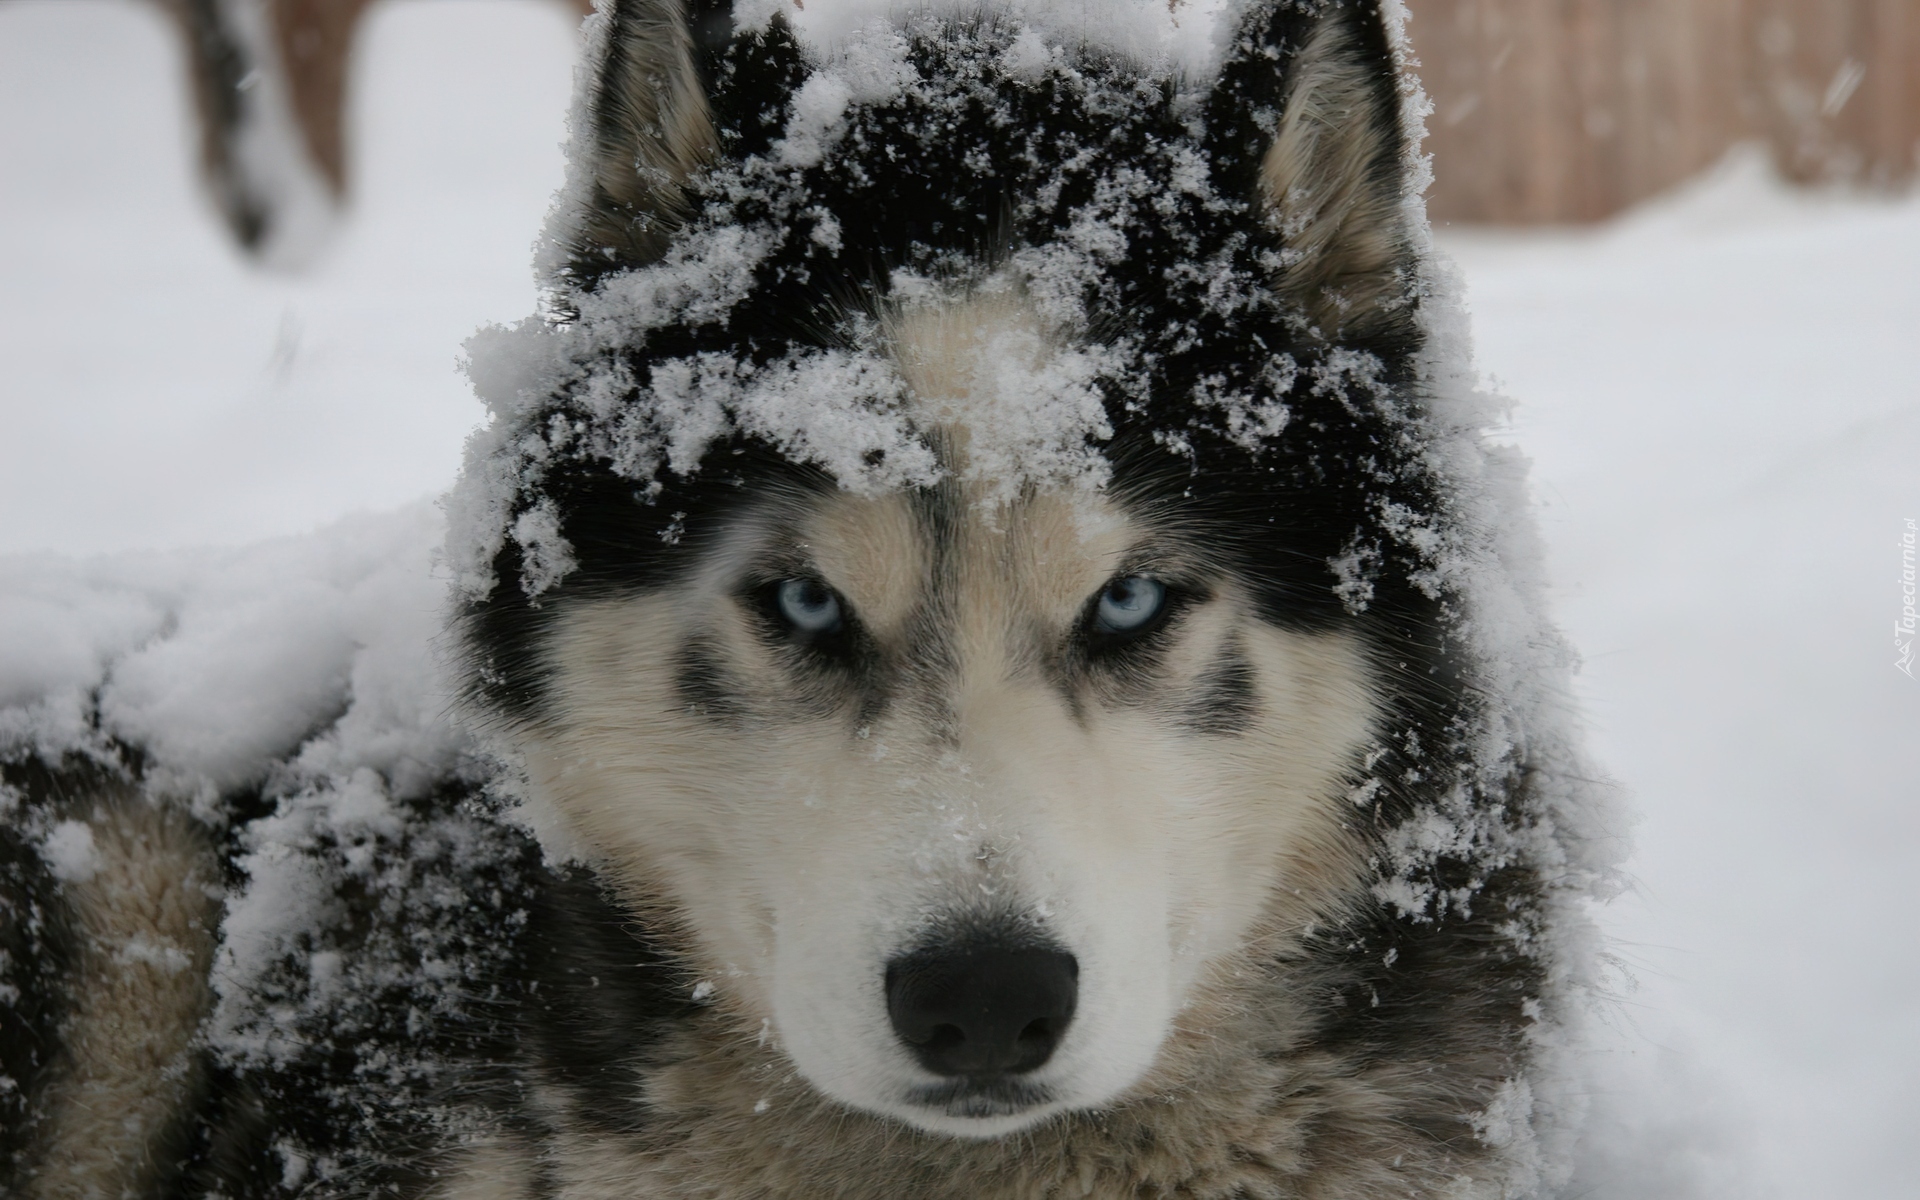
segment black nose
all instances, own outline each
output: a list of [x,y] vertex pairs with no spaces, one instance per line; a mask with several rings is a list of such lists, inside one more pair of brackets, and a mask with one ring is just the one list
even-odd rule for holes
[[889,962],[886,980],[889,1015],[895,1031],[927,1069],[941,1075],[983,1077],[1032,1071],[1048,1061],[1072,1020],[1077,998],[1077,963],[1073,956],[1055,948],[986,946],[920,951]]

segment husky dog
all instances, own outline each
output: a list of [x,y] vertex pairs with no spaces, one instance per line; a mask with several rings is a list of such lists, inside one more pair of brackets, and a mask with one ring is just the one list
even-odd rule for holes
[[[362,842],[317,824],[263,852],[303,812],[296,788],[264,784],[182,817],[140,795],[137,747],[104,766],[15,764],[26,807],[5,879],[13,995],[4,1045],[15,1195],[401,1195],[466,1200],[710,1197],[1488,1197],[1526,1194],[1545,1180],[1529,1125],[1537,1054],[1557,1016],[1566,862],[1553,731],[1528,727],[1514,662],[1499,662],[1501,616],[1476,442],[1434,396],[1408,100],[1392,26],[1375,0],[1253,0],[1230,8],[1218,62],[1198,72],[1068,36],[1040,12],[911,15],[829,47],[802,43],[781,14],[699,0],[616,0],[602,8],[555,247],[550,312],[474,343],[474,376],[496,412],[449,507],[467,709],[500,756],[358,811],[384,814]],[[313,913],[267,970],[237,966],[261,940],[261,896]],[[112,930],[163,949],[104,955]]]

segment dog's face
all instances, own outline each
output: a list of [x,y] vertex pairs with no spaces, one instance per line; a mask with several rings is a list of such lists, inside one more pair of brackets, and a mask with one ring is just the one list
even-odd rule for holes
[[[1096,55],[1035,60],[993,22],[931,26],[889,43],[886,78],[801,51],[775,22],[740,38],[673,0],[621,0],[609,8],[570,270],[586,373],[558,394],[523,473],[555,484],[522,507],[496,571],[530,581],[562,561],[574,572],[536,602],[502,587],[475,616],[475,658],[525,750],[538,809],[652,927],[665,929],[741,1036],[773,1041],[820,1094],[931,1131],[990,1138],[1151,1085],[1186,1011],[1230,997],[1245,956],[1337,912],[1360,888],[1366,854],[1347,796],[1389,703],[1346,601],[1372,593],[1330,566],[1368,521],[1401,453],[1376,416],[1412,348],[1393,59],[1373,5],[1256,4],[1210,91]],[[818,455],[841,419],[905,423],[920,464],[914,479],[744,467],[725,450],[807,462],[895,463],[873,443]],[[862,398],[751,391],[829,361],[859,368],[804,377],[884,381]]]
[[[837,1100],[937,1131],[986,1137],[1115,1098],[1147,1074],[1176,1016],[1261,922],[1307,917],[1350,885],[1357,867],[1342,794],[1373,720],[1367,666],[1349,634],[1288,631],[1260,618],[1249,590],[1182,523],[1085,487],[1027,494],[1003,503],[958,483],[872,496],[796,487],[746,500],[671,585],[566,605],[549,639],[552,701],[528,745],[537,790],[601,867],[640,901],[677,914],[693,962],[749,1029],[761,1021],[816,1089]],[[950,355],[935,371],[926,346],[900,348],[931,388],[980,376],[946,337],[930,349]],[[949,423],[936,436],[961,478],[971,430]],[[917,396],[922,411],[965,412],[965,394]]]

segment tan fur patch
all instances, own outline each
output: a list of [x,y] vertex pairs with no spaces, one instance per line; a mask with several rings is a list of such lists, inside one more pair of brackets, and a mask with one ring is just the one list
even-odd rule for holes
[[92,855],[64,884],[78,943],[78,970],[61,1059],[46,1099],[42,1154],[26,1193],[34,1200],[83,1200],[141,1194],[196,1082],[193,1052],[198,1029],[213,1001],[208,981],[218,909],[213,851],[208,837],[189,818],[124,786],[105,788],[73,812],[91,837]]
[[1091,379],[1097,368],[1093,357],[1044,320],[1016,279],[1002,274],[939,301],[920,299],[893,306],[881,316],[890,355],[912,395],[915,421],[922,429],[937,432],[943,464],[976,503],[1000,508],[1025,492],[1070,486],[1090,493],[1106,482],[1109,465],[1095,446],[1112,432],[1104,404]]
[[516,1200],[531,1195],[536,1182],[531,1148],[515,1138],[501,1137],[466,1149],[456,1156],[453,1167],[430,1193],[433,1200]]
[[952,425],[964,432],[975,414],[967,403],[985,390],[981,376],[995,364],[987,356],[1011,351],[1018,367],[1029,370],[1041,366],[1049,346],[1032,306],[1012,287],[979,292],[954,303],[922,303],[890,310],[886,320],[887,337],[903,379],[933,424]]

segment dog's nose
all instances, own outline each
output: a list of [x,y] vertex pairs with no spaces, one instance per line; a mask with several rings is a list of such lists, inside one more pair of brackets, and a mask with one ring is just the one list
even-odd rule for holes
[[1045,1063],[1055,1050],[1073,1016],[1077,998],[1077,962],[1072,955],[1057,949],[991,946],[920,951],[890,961],[885,984],[892,1027],[926,1069],[945,1076],[983,1077],[1032,1071]]

